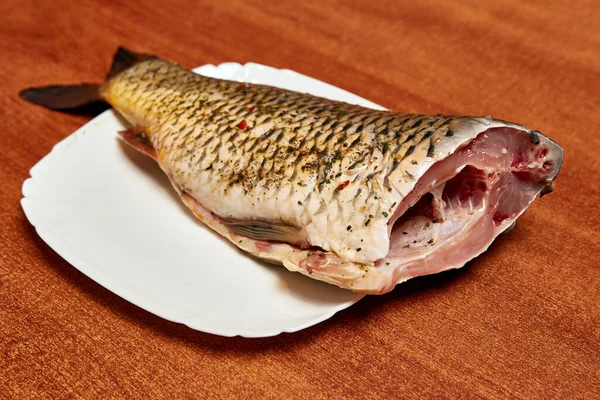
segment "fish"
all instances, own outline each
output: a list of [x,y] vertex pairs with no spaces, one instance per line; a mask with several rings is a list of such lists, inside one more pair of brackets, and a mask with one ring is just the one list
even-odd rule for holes
[[537,197],[551,192],[563,159],[563,149],[549,137],[518,124],[494,118],[453,115],[425,115],[376,110],[271,86],[212,78],[194,73],[174,62],[119,47],[106,80],[100,84],[57,85],[25,89],[20,94],[24,100],[55,110],[70,111],[97,102],[107,102],[127,121],[129,128],[119,134],[123,141],[157,161],[183,202],[199,220],[242,250],[265,261],[282,265],[288,270],[353,291],[369,294],[388,293],[405,280],[461,267],[488,249],[496,237],[510,228]]

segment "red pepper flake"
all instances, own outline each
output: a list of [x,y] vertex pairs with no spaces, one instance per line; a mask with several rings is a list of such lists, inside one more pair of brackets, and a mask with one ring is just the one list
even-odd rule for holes
[[342,190],[349,185],[350,181],[348,180],[346,180],[346,181],[342,183],[338,186],[337,190],[341,191]]
[[245,120],[243,120],[236,126],[239,128],[243,130],[247,128],[247,124]]
[[240,83],[239,87],[240,91],[241,89],[245,89],[247,87],[246,83]]
[[254,105],[250,107],[249,110],[250,112],[254,111],[257,107],[258,106]]

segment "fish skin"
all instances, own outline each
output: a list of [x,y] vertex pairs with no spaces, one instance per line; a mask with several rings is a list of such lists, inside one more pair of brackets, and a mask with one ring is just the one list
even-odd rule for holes
[[371,266],[389,251],[388,221],[405,195],[413,189],[419,177],[436,161],[444,158],[487,128],[501,123],[488,118],[439,115],[435,116],[406,114],[375,110],[273,87],[222,80],[201,76],[167,61],[152,59],[135,65],[113,77],[102,86],[101,96],[121,113],[133,126],[140,127],[156,151],[158,163],[181,194],[187,194],[207,209],[221,217],[243,221],[260,220],[301,228],[310,244],[334,253],[346,262]]

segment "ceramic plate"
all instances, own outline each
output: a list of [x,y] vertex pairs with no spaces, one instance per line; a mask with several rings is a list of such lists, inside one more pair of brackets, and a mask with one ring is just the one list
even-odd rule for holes
[[[24,182],[22,205],[26,215],[44,241],[73,266],[104,287],[142,308],[166,319],[184,324],[200,331],[226,336],[264,337],[300,330],[330,318],[333,314],[356,303],[362,296],[288,271],[282,267],[261,262],[249,257],[198,221],[181,202],[167,179],[154,161],[136,152],[119,139],[117,132],[126,128],[110,109],[94,119],[59,143],[30,170],[31,177]],[[213,77],[257,83],[262,83],[380,109],[377,105],[338,88],[289,70],[280,70],[257,64],[224,63],[218,66],[208,65],[197,68],[195,72]]]

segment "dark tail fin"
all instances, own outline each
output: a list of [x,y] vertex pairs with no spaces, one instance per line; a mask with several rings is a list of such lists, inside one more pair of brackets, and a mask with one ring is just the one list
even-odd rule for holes
[[117,51],[114,56],[112,65],[110,71],[107,76],[107,80],[115,76],[121,72],[138,63],[146,60],[155,58],[157,57],[149,54],[140,53],[136,53],[127,49],[123,47],[118,47]]
[[[100,96],[99,91],[101,84],[93,84],[86,83],[77,85],[54,85],[42,87],[25,89],[18,94],[26,101],[54,110],[69,111],[75,112],[90,105],[103,101]],[[107,76],[108,80],[121,72],[138,63],[156,57],[148,54],[135,53],[122,47],[119,47],[113,58],[111,69]]]
[[100,84],[82,84],[76,85],[50,86],[26,89],[18,93],[24,100],[54,110],[71,110],[75,111],[85,106],[101,101],[99,94]]

